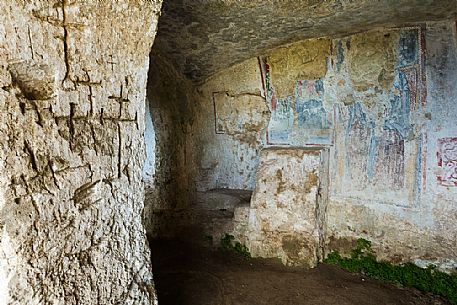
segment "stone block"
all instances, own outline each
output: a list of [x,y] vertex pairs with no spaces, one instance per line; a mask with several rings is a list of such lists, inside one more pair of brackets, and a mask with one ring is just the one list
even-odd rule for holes
[[318,223],[316,218],[318,205],[317,198],[319,185],[320,151],[316,149],[282,148],[263,149],[260,158],[260,164],[257,172],[256,185],[251,203],[251,212],[249,218],[249,243],[252,256],[262,257],[276,257],[281,259],[285,265],[315,267],[318,261],[319,234]]

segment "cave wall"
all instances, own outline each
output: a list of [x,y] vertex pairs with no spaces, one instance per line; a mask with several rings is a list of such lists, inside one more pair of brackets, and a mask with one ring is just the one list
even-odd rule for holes
[[143,135],[144,129],[146,86],[150,50],[155,36],[161,1],[35,1],[1,1],[0,34],[0,304],[156,304],[149,251],[141,218],[144,196],[141,174],[145,156]]
[[[330,192],[327,214],[327,247],[329,251],[335,249],[344,250],[349,239],[360,237],[373,240],[379,256],[395,262],[414,261],[419,264],[432,262],[444,268],[456,268],[456,228],[454,224],[457,209],[455,175],[455,139],[457,132],[455,124],[448,123],[456,114],[454,105],[457,95],[454,85],[457,75],[455,22],[428,23],[422,27],[419,36],[408,34],[409,38],[400,32],[400,42],[397,52],[393,77],[394,91],[388,96],[387,103],[382,108],[370,107],[371,99],[367,99],[359,105],[357,101],[336,111],[336,124],[343,124],[343,130],[335,133],[335,143],[330,165],[331,170]],[[391,77],[379,73],[378,86]],[[418,50],[412,47],[414,38],[418,41]],[[373,58],[371,56],[366,66],[372,66]],[[383,99],[373,104],[382,106]],[[367,83],[359,82],[363,87]],[[408,61],[412,63],[405,66]]]
[[143,169],[143,179],[145,186],[146,192],[150,189],[154,187],[155,168],[156,144],[156,134],[152,117],[152,113],[150,109],[150,103],[147,98],[145,101],[145,126],[144,137],[145,143],[146,157]]
[[[194,142],[195,124],[195,91],[192,83],[178,74],[174,68],[154,47],[150,55],[151,59],[147,89],[150,113],[154,132],[155,158],[154,164],[151,168],[155,174],[146,173],[151,177],[147,184],[145,199],[145,223],[148,233],[155,237],[159,236],[163,237],[176,235],[173,231],[175,223],[180,219],[176,211],[188,208],[195,200],[195,192],[193,176],[196,161],[199,153],[199,146]],[[150,138],[151,132],[145,135]],[[152,143],[152,138],[148,141]]]
[[225,188],[253,190],[255,182],[255,172],[258,162],[258,156],[265,140],[265,132],[270,116],[270,112],[262,90],[262,82],[259,64],[257,58],[255,58],[234,66],[215,75],[197,89],[199,93],[196,97],[196,103],[197,108],[195,121],[197,125],[195,137],[199,144],[199,158],[196,165],[197,169],[196,189],[201,192],[213,189]]
[[[195,129],[193,136],[197,140],[200,159],[196,160],[197,177],[194,181],[196,189],[229,188],[253,189],[261,150],[266,147],[318,147],[329,149],[329,182],[325,216],[325,238],[320,241],[326,252],[337,250],[344,252],[354,245],[355,239],[361,237],[371,240],[380,257],[396,262],[415,261],[419,264],[433,262],[444,267],[455,268],[457,231],[455,225],[456,206],[455,153],[457,132],[455,123],[456,75],[456,25],[454,21],[444,21],[393,28],[384,28],[344,37],[311,39],[274,49],[258,59],[254,58],[220,72],[210,78],[198,88],[196,122],[201,126]],[[272,209],[271,220],[277,219],[277,210]]]

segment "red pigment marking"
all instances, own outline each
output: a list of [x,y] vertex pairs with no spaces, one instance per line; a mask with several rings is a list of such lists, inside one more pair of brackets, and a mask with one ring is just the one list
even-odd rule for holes
[[438,165],[442,170],[441,175],[438,175],[437,178],[438,182],[442,185],[451,186],[457,186],[457,137],[450,137],[438,139],[437,148],[437,153]]
[[277,103],[275,94],[273,93],[271,100],[271,103],[272,111],[276,111],[276,107]]
[[422,154],[421,158],[422,166],[421,170],[422,172],[422,188],[424,192],[426,189],[426,174],[427,176],[426,170],[426,166],[427,158],[426,160],[427,152],[427,135],[425,132],[423,135],[421,147]]
[[408,85],[408,87],[410,95],[410,111],[414,111],[417,107],[417,68],[416,66],[413,66],[402,69],[402,71],[405,75]]
[[262,86],[265,97],[267,96],[266,88],[265,83],[263,72],[263,69],[262,60],[259,56],[258,58],[259,68],[260,69],[261,79]]

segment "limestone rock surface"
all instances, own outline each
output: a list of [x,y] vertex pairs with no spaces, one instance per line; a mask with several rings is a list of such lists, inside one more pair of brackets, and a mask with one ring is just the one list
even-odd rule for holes
[[145,1],[135,0],[101,1],[61,0],[39,1],[8,0],[0,2],[0,135],[0,304],[156,304],[149,252],[141,219],[144,195],[141,174],[144,159],[143,138],[146,85],[150,50],[154,39],[161,4],[161,0]]
[[318,203],[316,201],[319,185],[320,151],[311,149],[285,148],[268,148],[261,151],[259,167],[257,171],[256,184],[251,202],[248,230],[249,248],[253,256],[276,258],[280,258],[284,264],[295,266],[302,266],[313,267],[317,265],[319,245],[319,228],[317,216]]

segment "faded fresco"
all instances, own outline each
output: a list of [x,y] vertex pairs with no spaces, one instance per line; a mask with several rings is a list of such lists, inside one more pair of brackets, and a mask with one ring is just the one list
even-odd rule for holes
[[297,84],[295,98],[295,111],[297,114],[297,122],[299,128],[317,129],[325,129],[330,127],[323,104],[323,92],[324,92],[322,80],[317,80],[315,81],[298,81]]
[[289,138],[293,128],[294,119],[292,109],[292,98],[288,97],[280,99],[275,99],[277,98],[273,96],[271,104],[272,117],[268,126],[268,139],[276,144],[287,144],[290,142]]
[[[333,40],[331,53],[326,64],[321,59],[307,66],[309,70],[327,72],[317,79],[296,79],[293,94],[279,97],[275,89],[274,69],[280,69],[277,59],[274,65],[270,65],[268,61],[272,56],[261,59],[265,94],[271,113],[271,119],[268,125],[267,136],[267,145],[314,146],[334,146],[336,176],[335,192],[351,197],[366,197],[367,190],[373,190],[378,194],[381,202],[403,206],[410,206],[419,196],[423,182],[422,157],[425,153],[422,143],[426,136],[416,115],[425,106],[426,96],[426,87],[423,55],[425,45],[421,26],[363,33]],[[293,62],[300,62],[299,59],[287,58]],[[280,82],[281,88],[286,86]],[[299,57],[304,55],[298,52]],[[307,73],[312,76],[318,75]]]
[[328,109],[325,104],[324,97],[324,84],[322,79],[316,80],[305,80],[296,82],[295,97],[295,103],[294,107],[296,122],[292,135],[293,142],[297,144],[312,145],[326,145],[331,144],[332,140],[333,116],[333,111]]
[[[214,136],[213,120],[206,123],[211,130],[211,150],[205,148],[206,160],[203,170],[218,186],[236,188],[245,177],[259,177],[250,184],[262,198],[254,196],[249,215],[263,214],[260,218],[249,216],[252,232],[248,232],[251,252],[260,255],[279,254],[282,258],[291,238],[262,238],[283,219],[287,224],[290,210],[284,210],[283,205],[291,196],[280,182],[285,180],[284,169],[294,162],[291,150],[328,151],[328,159],[322,158],[319,173],[329,178],[319,179],[319,190],[325,193],[321,202],[325,202],[322,214],[323,249],[345,251],[360,237],[371,240],[379,258],[399,263],[413,261],[424,267],[429,262],[446,269],[455,270],[456,234],[449,226],[457,221],[456,205],[457,195],[456,154],[457,140],[456,117],[457,45],[455,23],[447,21],[408,27],[377,30],[329,40],[331,49],[327,51],[328,41],[302,42],[268,52],[263,57],[249,60],[249,69],[239,66],[227,71],[226,77],[215,79],[209,92],[257,92],[258,87],[272,116],[266,121],[267,130],[258,133],[259,144],[249,155],[235,150],[243,143],[227,134]],[[268,160],[271,168],[279,168],[282,174],[266,175],[262,153],[281,150],[288,154],[282,161],[275,157]],[[296,188],[298,193],[303,190],[307,180],[302,178]],[[315,46],[325,55],[316,57]],[[211,163],[216,157],[223,165]],[[210,95],[206,95],[206,102],[212,101]],[[281,236],[276,231],[270,236]],[[247,132],[239,128],[240,135]],[[242,107],[241,101],[236,107]]]
[[267,132],[267,144],[280,145],[323,145],[330,144],[332,140],[332,120],[333,112],[329,110],[324,103],[324,84],[322,79],[312,80],[298,80],[295,85],[294,95],[279,98],[276,93],[271,81],[270,74],[270,67],[268,63],[264,63],[265,74],[266,94],[267,100],[271,110],[272,115]]
[[441,185],[450,186],[457,186],[457,138],[442,138],[438,140],[438,151],[437,153],[438,165],[442,172],[436,177]]
[[[337,43],[336,70],[348,78],[341,77],[336,89],[336,97],[344,103],[338,105],[336,114],[337,122],[335,155],[341,177],[335,191],[342,193],[344,188],[345,196],[369,199],[366,190],[371,190],[379,196],[378,202],[410,207],[416,203],[421,191],[422,169],[422,140],[425,135],[420,128],[421,122],[417,121],[416,112],[424,106],[426,93],[422,53],[423,43],[420,28],[394,29],[386,33],[374,33],[360,34]],[[365,52],[360,51],[366,40],[373,40],[372,49]],[[367,70],[368,63],[372,63],[377,69]],[[346,65],[345,58],[352,59],[351,65]],[[375,44],[378,40],[384,47]]]
[[292,131],[294,122],[292,110],[292,99],[290,96],[285,98],[277,98],[277,97],[271,83],[270,67],[266,62],[262,62],[266,71],[265,78],[265,95],[271,112],[271,116],[266,133],[266,138],[267,144],[271,143],[280,144],[289,144],[289,136]]

